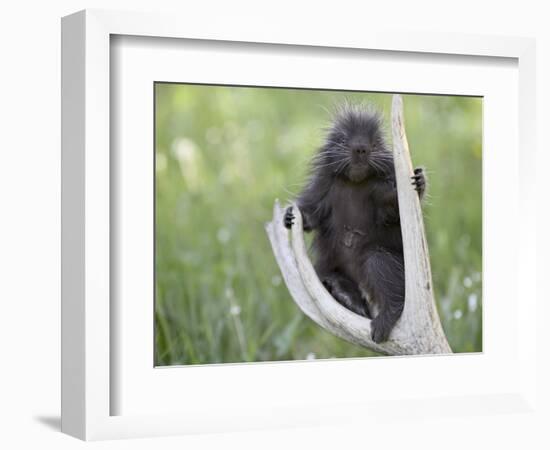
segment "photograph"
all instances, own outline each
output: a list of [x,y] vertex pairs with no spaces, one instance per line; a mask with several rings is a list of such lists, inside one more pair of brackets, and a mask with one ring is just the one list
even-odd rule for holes
[[[373,357],[393,353],[372,350],[386,345],[398,329],[406,301],[406,273],[392,130],[392,93],[301,88],[192,84],[158,81],[154,83],[154,190],[155,366],[170,366]],[[409,188],[419,198],[433,285],[427,287],[434,299],[444,335],[453,353],[479,353],[483,351],[482,292],[482,165],[483,97],[401,92],[406,132],[412,164]],[[308,255],[319,282],[337,305],[368,321],[370,348],[336,335],[306,315],[288,286],[266,231],[276,200],[284,210],[278,224],[291,234],[297,225],[304,234]]]

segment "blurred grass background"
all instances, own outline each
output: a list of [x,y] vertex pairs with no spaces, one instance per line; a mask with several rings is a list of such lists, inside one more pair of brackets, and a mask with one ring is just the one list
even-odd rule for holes
[[[275,197],[285,201],[297,194],[305,181],[308,161],[322,142],[323,128],[329,124],[329,112],[343,100],[372,103],[382,111],[389,125],[391,94],[380,94],[283,89],[210,86],[157,83],[155,87],[156,137],[156,247],[155,364],[164,365],[372,356],[377,354],[348,343],[326,332],[301,313],[290,297],[281,277],[264,230],[264,223],[270,219]],[[404,95],[407,132],[414,164],[425,166],[429,179],[429,194],[424,210],[436,297],[444,329],[454,352],[482,351],[482,233],[482,98],[416,95]]]

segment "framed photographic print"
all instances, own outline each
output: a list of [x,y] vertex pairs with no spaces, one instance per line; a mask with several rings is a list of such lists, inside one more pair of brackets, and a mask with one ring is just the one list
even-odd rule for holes
[[527,411],[535,396],[535,354],[523,343],[535,340],[536,329],[527,304],[536,302],[534,274],[524,262],[535,247],[529,201],[533,165],[534,43],[528,39],[364,31],[328,37],[321,32],[253,26],[204,28],[189,18],[93,10],[64,17],[62,24],[63,181],[62,431],[87,440],[350,422],[381,415],[394,421],[396,404],[414,416],[435,408],[440,415],[496,414],[504,410]]

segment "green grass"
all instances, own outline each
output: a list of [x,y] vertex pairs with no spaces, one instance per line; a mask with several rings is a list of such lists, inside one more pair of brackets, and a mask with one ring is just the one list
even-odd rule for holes
[[[373,352],[350,344],[324,331],[301,313],[290,297],[281,277],[264,230],[264,223],[270,219],[274,199],[288,200],[298,193],[305,179],[308,161],[323,139],[323,127],[328,126],[328,111],[344,99],[374,103],[389,117],[391,95],[278,89],[214,87],[170,84],[156,84],[156,248],[155,359],[157,365],[187,364],[373,356]],[[481,234],[482,220],[481,197],[481,146],[482,100],[478,98],[406,95],[404,99],[407,132],[414,163],[426,167],[429,180],[429,196],[424,209],[436,296],[444,328],[453,349],[457,352],[481,351],[481,328]]]

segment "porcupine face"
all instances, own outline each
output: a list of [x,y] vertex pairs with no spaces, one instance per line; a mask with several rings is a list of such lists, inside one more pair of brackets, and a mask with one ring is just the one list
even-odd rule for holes
[[381,119],[378,113],[367,108],[353,105],[346,105],[338,110],[327,135],[326,141],[316,158],[315,163],[318,169],[329,170],[333,174],[355,183],[361,183],[369,177],[379,173],[386,173],[389,164],[393,164],[393,158],[385,143],[384,137],[381,127]]

